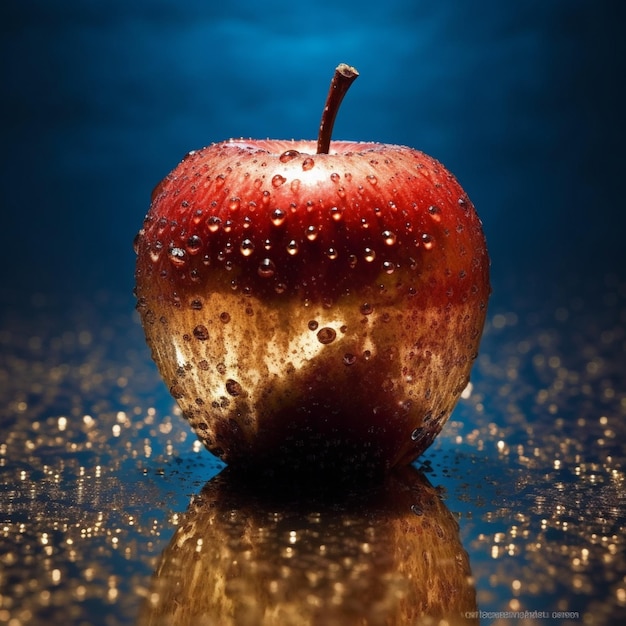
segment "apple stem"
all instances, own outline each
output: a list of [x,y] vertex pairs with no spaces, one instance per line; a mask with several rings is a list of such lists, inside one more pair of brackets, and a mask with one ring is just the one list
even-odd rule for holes
[[328,94],[319,129],[317,148],[317,154],[328,154],[329,152],[332,132],[339,107],[350,86],[359,74],[355,68],[343,63],[338,65],[332,78]]

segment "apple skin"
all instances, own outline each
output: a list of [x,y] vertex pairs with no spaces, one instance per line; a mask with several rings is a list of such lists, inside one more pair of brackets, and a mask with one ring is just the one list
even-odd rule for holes
[[413,466],[392,470],[380,484],[337,490],[299,489],[297,484],[267,483],[233,473],[229,467],[206,484],[199,495],[195,496],[160,558],[138,621],[139,626],[174,624],[182,626],[202,624],[276,626],[361,626],[368,623],[398,626],[447,623],[451,626],[474,626],[478,624],[476,597],[469,559],[460,539],[458,522],[441,499],[441,494]]
[[156,187],[145,222],[135,241],[137,306],[154,361],[192,428],[208,449],[227,463],[242,466],[270,465],[291,468],[366,469],[374,474],[414,460],[432,443],[451,413],[467,382],[479,346],[489,294],[489,260],[482,226],[473,205],[455,178],[438,161],[409,147],[373,143],[333,141],[329,154],[316,154],[314,141],[242,140],[225,141],[191,153]]

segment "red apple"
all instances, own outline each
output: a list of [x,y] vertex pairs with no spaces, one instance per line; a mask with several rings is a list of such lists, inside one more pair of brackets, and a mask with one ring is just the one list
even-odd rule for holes
[[357,75],[354,69],[341,64],[333,77],[318,141],[230,140],[190,153],[155,189],[147,216],[135,242],[137,305],[153,358],[187,420],[206,447],[230,465],[268,464],[304,468],[358,468],[376,471],[411,462],[430,445],[450,415],[468,380],[483,329],[489,292],[489,260],[481,223],[469,198],[454,177],[435,159],[405,146],[329,140],[333,122],[344,92]]

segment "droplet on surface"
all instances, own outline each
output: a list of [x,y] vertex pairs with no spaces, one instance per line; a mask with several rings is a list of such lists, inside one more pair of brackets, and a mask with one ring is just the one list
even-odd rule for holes
[[271,183],[274,188],[278,188],[279,187],[285,183],[287,179],[283,176],[279,174],[277,174],[272,177]]
[[298,252],[298,248],[299,248],[298,244],[295,240],[291,240],[287,245],[286,249],[288,254],[292,256],[296,255]]
[[202,241],[199,236],[194,234],[190,236],[187,240],[186,245],[187,251],[191,254],[197,254],[202,246]]
[[221,219],[219,217],[215,216],[210,216],[207,220],[207,227],[209,231],[209,232],[214,233],[218,231],[220,227],[221,223]]
[[260,263],[258,269],[258,275],[263,278],[269,278],[273,276],[275,272],[276,268],[275,264],[270,258],[264,258]]
[[371,174],[366,176],[366,181],[367,179],[368,183],[372,185],[372,186],[376,186],[378,182],[377,178],[375,175],[371,175]]
[[253,252],[254,250],[254,246],[253,242],[249,239],[244,239],[241,244],[240,247],[240,251],[243,256],[246,257],[250,256]]
[[228,323],[229,322],[231,318],[229,313],[227,312],[222,312],[219,317],[220,321],[224,323]]
[[201,300],[199,299],[193,299],[190,303],[190,308],[194,310],[200,310],[203,308],[203,304]]
[[283,209],[275,208],[271,215],[271,221],[275,226],[279,226],[283,224],[286,217],[286,213]]
[[368,303],[363,303],[360,308],[360,312],[364,315],[369,315],[372,313],[373,309],[372,305]]
[[392,262],[387,260],[383,262],[382,267],[384,272],[388,274],[392,274],[395,270],[395,264]]
[[336,331],[329,327],[324,327],[318,331],[317,336],[318,340],[323,344],[330,344],[335,340],[336,336]]
[[343,357],[343,363],[348,366],[352,365],[356,362],[357,358],[354,354],[350,353],[346,353]]
[[209,337],[208,329],[203,325],[197,325],[193,330],[193,335],[199,340],[203,341],[208,339]]
[[336,222],[340,221],[343,217],[343,215],[344,209],[339,207],[334,206],[330,210],[331,218]]
[[307,171],[313,168],[315,164],[315,162],[313,158],[307,157],[309,158],[305,158],[302,164],[302,167],[303,171]]
[[330,176],[332,182],[337,183],[340,181],[340,175],[337,173],[333,172]]
[[425,233],[424,233],[421,238],[422,242],[423,245],[426,250],[431,250],[433,247],[434,243],[432,238],[429,234]]
[[177,247],[173,247],[168,250],[168,256],[171,263],[176,267],[180,267],[184,265],[186,261],[186,252],[181,248]]
[[386,245],[391,246],[395,244],[397,239],[395,233],[389,230],[386,230],[382,232],[382,234],[383,240]]
[[296,150],[291,149],[284,152],[279,156],[279,161],[283,163],[286,163],[292,160],[300,155],[300,153]]
[[365,248],[364,253],[364,258],[366,262],[372,262],[376,259],[376,255],[375,251],[370,248]]
[[234,197],[230,199],[229,205],[229,209],[234,212],[238,210],[240,206],[240,202],[241,202],[239,197]]
[[327,249],[326,254],[329,259],[334,260],[338,258],[338,253],[336,249],[332,247],[331,247]]
[[318,322],[315,320],[310,320],[308,323],[308,328],[312,331],[316,330],[318,327]]
[[416,441],[420,436],[423,433],[424,429],[420,427],[415,429],[414,429],[411,434],[411,440]]
[[311,225],[306,228],[306,229],[305,233],[306,237],[309,241],[313,241],[317,238],[318,234],[318,230],[316,226],[312,225]]
[[226,390],[228,394],[234,397],[238,396],[242,394],[243,390],[242,386],[236,381],[232,379],[228,379],[226,382]]

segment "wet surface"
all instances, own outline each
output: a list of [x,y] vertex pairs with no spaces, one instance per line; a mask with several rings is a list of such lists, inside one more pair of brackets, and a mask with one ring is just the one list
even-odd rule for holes
[[[135,624],[170,624],[173,615],[200,623],[288,623],[289,613],[316,616],[308,623],[436,623],[442,615],[451,623],[516,623],[615,624],[626,616],[625,374],[626,283],[611,274],[588,286],[572,283],[533,300],[521,297],[504,308],[494,301],[472,384],[438,439],[416,465],[408,484],[394,477],[396,488],[367,487],[326,495],[323,485],[309,485],[291,498],[284,490],[237,483],[199,443],[175,408],[150,359],[131,300],[102,294],[92,302],[63,303],[44,295],[29,296],[27,311],[18,311],[3,300],[0,331],[0,624]],[[193,572],[212,585],[213,595],[199,598]],[[455,579],[448,568],[462,573],[466,558],[472,577]],[[428,573],[409,567],[413,561],[430,566]],[[442,597],[460,601],[442,609]],[[433,622],[420,617],[426,610],[438,618]]]

